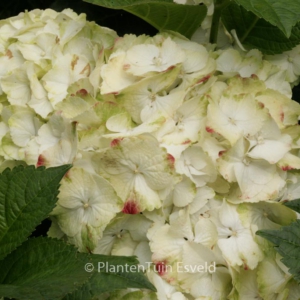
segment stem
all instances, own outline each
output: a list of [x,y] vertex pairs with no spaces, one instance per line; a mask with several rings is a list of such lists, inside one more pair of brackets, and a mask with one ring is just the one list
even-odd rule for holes
[[222,11],[222,10],[230,4],[230,0],[215,0],[214,12],[213,14],[209,42],[213,44],[217,43],[218,32],[220,19]]
[[259,17],[256,17],[252,24],[251,25],[240,39],[241,44],[252,30],[256,24],[259,19]]

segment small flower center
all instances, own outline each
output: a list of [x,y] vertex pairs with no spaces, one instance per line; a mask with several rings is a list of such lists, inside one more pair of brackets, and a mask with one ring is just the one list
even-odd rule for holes
[[153,60],[154,65],[157,66],[161,66],[162,64],[162,59],[159,57],[154,57]]
[[179,115],[175,115],[174,119],[175,121],[175,126],[177,126],[179,128],[183,127],[182,123],[183,123],[184,118],[180,113]]
[[230,117],[229,118],[229,123],[233,125],[236,125],[236,123],[234,119]]
[[264,142],[264,138],[262,136],[258,136],[257,141],[258,144],[263,144]]
[[250,160],[249,159],[245,157],[242,162],[245,164],[243,165],[249,166],[250,164]]
[[149,95],[149,99],[152,101],[150,102],[154,102],[156,99],[156,94],[155,93],[152,93]]
[[237,236],[237,232],[230,227],[228,228],[231,232],[231,235],[229,236]]
[[189,159],[185,159],[185,164],[186,166],[190,166],[191,165],[191,161]]

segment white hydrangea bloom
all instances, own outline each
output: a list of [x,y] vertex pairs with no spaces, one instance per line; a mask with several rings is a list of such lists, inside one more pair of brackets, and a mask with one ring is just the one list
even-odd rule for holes
[[271,256],[263,260],[259,265],[257,271],[257,277],[258,287],[260,294],[263,299],[273,299],[281,296],[284,300],[284,295],[286,298],[288,294],[288,290],[286,290],[286,286],[287,282],[291,279],[291,275],[288,275],[283,271],[274,258],[275,254],[273,257]]
[[[185,59],[182,63],[183,72],[187,74],[193,73],[197,73],[202,70],[206,67],[209,59],[209,54],[206,48],[198,43],[194,43],[188,40],[186,40],[180,39],[175,37],[174,39],[180,46],[184,51],[186,55]],[[209,73],[211,72],[206,72]]]
[[118,114],[111,117],[107,120],[106,125],[107,129],[114,133],[112,133],[103,135],[104,137],[111,138],[121,138],[133,136],[137,136],[142,134],[152,132],[158,129],[163,121],[163,120],[158,119],[158,120],[149,121],[141,124],[141,125],[134,127],[133,126],[130,115],[129,114],[125,112],[125,113]]
[[145,267],[148,267],[146,263],[147,262],[151,261],[151,254],[147,237],[146,236],[147,232],[152,224],[153,223],[141,214],[132,215],[126,214],[118,214],[108,225],[105,229],[103,233],[103,237],[99,240],[97,245],[93,252],[97,254],[104,254],[108,255],[112,253],[112,251],[118,251],[126,242],[122,242],[123,237],[126,233],[127,239],[131,241],[131,243],[135,243],[135,246],[127,250],[140,257],[140,264],[145,263]]
[[255,299],[259,300],[263,300],[262,296],[259,290],[257,280],[257,270],[247,270],[241,269],[239,273],[235,272],[233,272],[238,274],[235,274],[236,279],[235,282],[235,288],[234,292],[231,293],[232,298],[231,296],[229,299],[234,299],[235,297],[239,297],[238,299],[252,300]]
[[136,214],[146,209],[150,211],[161,206],[160,192],[165,189],[168,189],[172,183],[171,169],[166,154],[159,146],[156,140],[151,135],[142,135],[140,136],[115,140],[111,149],[106,152],[101,162],[103,166],[103,172],[109,179],[124,203],[123,213]]
[[292,91],[290,83],[285,80],[285,72],[275,65],[272,64],[268,61],[263,59],[262,64],[262,68],[259,69],[256,74],[260,80],[261,80],[265,83],[266,87],[270,89],[275,90],[285,95],[290,98],[291,98],[292,94]]
[[281,190],[285,185],[285,174],[275,165],[270,164],[264,160],[252,159],[247,154],[249,147],[247,141],[241,138],[232,148],[220,157],[219,162],[219,171],[226,180],[230,182],[238,182],[241,193],[237,196],[239,200],[244,201],[255,202],[267,200],[273,200],[277,198]]
[[220,134],[230,141],[233,146],[241,136],[254,135],[260,130],[266,117],[266,115],[250,93],[245,96],[240,95],[234,96],[223,96],[217,103],[211,102],[208,108],[208,121],[207,123],[208,127]]
[[287,81],[293,84],[299,81],[300,71],[300,62],[299,64],[300,56],[300,47],[299,45],[295,47],[292,50],[284,52],[285,53],[270,56],[266,56],[266,59],[271,62],[271,63],[280,67],[280,69],[285,71]]
[[75,122],[71,122],[62,117],[59,113],[56,113],[51,116],[50,120],[39,129],[38,134],[36,140],[39,145],[39,155],[37,163],[37,166],[52,166],[70,163],[72,163],[75,158],[77,151],[77,139],[76,124]]
[[166,224],[153,235],[151,241],[150,246],[153,253],[153,257],[152,258],[154,262],[157,262],[166,260],[170,262],[182,259],[181,258],[182,249],[183,245],[193,240],[194,237],[188,211],[184,209],[178,212],[171,215],[171,220],[170,224]]
[[216,173],[212,162],[206,153],[199,146],[193,145],[182,152],[181,156],[175,163],[175,169],[179,174],[183,174],[190,178],[196,185],[198,187],[204,186],[207,182],[211,182],[215,181],[216,177]]
[[218,245],[221,250],[223,255],[229,264],[234,267],[237,266],[242,266],[246,269],[250,269],[253,270],[257,265],[264,257],[262,252],[258,245],[255,241],[252,233],[250,229],[250,224],[242,224],[240,217],[237,211],[235,206],[228,203],[225,200],[222,205],[218,211],[218,218],[214,218],[218,232],[219,237],[218,241]]
[[28,109],[24,108],[19,108],[15,107],[15,113],[10,117],[8,121],[8,125],[10,129],[10,133],[13,141],[17,146],[21,147],[25,147],[29,143],[31,139],[38,137],[38,132],[42,124],[39,119],[35,116],[34,112]]
[[160,72],[165,71],[171,67],[183,62],[185,58],[185,54],[176,43],[169,38],[166,38],[161,45],[145,44],[147,45],[138,45],[134,46],[127,51],[124,61],[123,68],[126,72],[135,76],[146,76],[150,72]]
[[6,52],[2,53],[0,60],[1,64],[0,65],[0,71],[1,77],[12,72],[14,70],[20,68],[25,61],[22,55],[18,49],[15,44],[10,44],[7,49]]
[[95,174],[90,174],[82,169],[74,168],[67,173],[62,182],[60,189],[59,199],[56,207],[52,213],[57,219],[59,226],[68,237],[75,239],[81,250],[86,251],[86,246],[90,252],[95,248],[98,240],[102,235],[103,230],[121,208],[120,202],[112,186],[103,178]]
[[254,49],[246,53],[232,48],[230,48],[220,52],[220,56],[216,59],[217,65],[217,70],[222,71],[225,76],[231,77],[236,74],[238,74],[243,77],[249,77],[254,74],[255,74],[260,70],[262,63],[262,54],[258,50]]
[[136,80],[135,76],[124,71],[124,65],[125,55],[126,55],[124,51],[120,52],[114,52],[109,58],[109,63],[105,65],[101,68],[101,74],[102,80],[101,87],[101,91],[103,94],[112,93],[117,93],[121,90],[133,84]]
[[51,103],[54,107],[58,103],[65,99],[68,94],[68,87],[75,82],[90,75],[90,71],[91,67],[87,57],[83,56],[78,56],[74,54],[69,53],[64,55],[60,53],[57,53],[57,57],[53,61],[53,68],[44,75],[41,79],[46,91],[48,92],[48,96]]
[[6,75],[1,78],[1,85],[2,89],[7,95],[8,100],[12,105],[16,105],[25,106],[28,102],[30,99],[30,89],[28,77],[27,77],[25,65],[24,65],[16,69],[14,69],[11,73]]
[[122,103],[131,116],[134,122],[139,124],[146,121],[150,118],[153,119],[160,117],[172,117],[176,109],[182,104],[185,93],[182,91],[176,92],[178,93],[167,94],[168,89],[173,85],[179,74],[179,68],[175,68],[167,72],[146,78],[125,88],[116,98]]
[[[295,220],[296,215],[281,203],[300,198],[299,182],[300,154],[299,104],[291,100],[291,86],[299,81],[298,47],[280,56],[263,56],[259,50],[242,51],[233,48],[228,33],[221,29],[223,49],[207,43],[214,5],[212,0],[178,1],[178,4],[197,5],[203,2],[208,8],[208,15],[200,29],[203,46],[174,33],[163,32],[152,37],[129,35],[118,37],[114,31],[101,27],[68,9],[61,12],[34,10],[0,22],[0,170],[22,164],[51,167],[71,163],[75,166],[63,179],[58,204],[52,214],[53,223],[49,235],[58,238],[63,238],[76,245],[80,250],[109,255],[136,255],[143,266],[148,269],[146,273],[157,289],[157,293],[129,290],[111,294],[112,299],[161,299],[165,300],[276,299],[298,299],[299,290],[267,241],[255,236],[257,230],[279,228]],[[216,261],[216,272],[197,272],[194,267]],[[194,268],[183,271],[177,265]]]
[[31,92],[31,97],[29,101],[28,100],[28,105],[39,115],[44,118],[45,118],[53,111],[53,107],[51,103],[49,101],[46,89],[44,87],[40,81],[39,82],[38,76],[41,72],[40,68],[36,65],[32,63],[28,63],[26,71],[28,76],[29,84]]
[[154,271],[149,271],[148,273],[148,277],[150,281],[154,284],[157,289],[157,294],[156,292],[157,298],[159,300],[187,300],[187,299],[182,293],[177,291],[175,287],[165,281]]
[[[180,286],[184,289],[189,291],[191,295],[197,299],[203,297],[211,297],[211,299],[224,299],[228,295],[232,288],[231,283],[232,279],[226,266],[226,262],[219,251],[214,251],[200,244],[191,243],[183,246],[183,251],[182,268],[186,272],[179,272]],[[197,269],[201,271],[196,272]]]
[[289,173],[287,177],[287,184],[285,188],[282,193],[282,195],[281,197],[283,201],[289,201],[300,198],[300,188],[299,181],[300,183],[300,178],[299,174],[295,173],[296,174]]
[[256,96],[256,100],[262,104],[268,111],[271,116],[277,124],[280,129],[297,124],[299,116],[300,110],[300,104],[295,101],[291,101],[291,99],[285,95],[281,94],[277,91],[270,89],[266,89],[268,90],[263,91]]
[[[283,225],[287,225],[296,220],[296,213],[286,207],[280,203],[262,202],[257,203],[247,204],[244,203],[239,205],[237,209],[239,213],[241,220],[243,224],[251,224],[250,228],[253,234],[255,234],[257,230],[265,230],[263,229],[278,230]],[[266,253],[273,250],[273,245],[265,239],[256,235],[256,240],[262,250]]]
[[155,135],[159,141],[167,145],[175,144],[176,145],[188,145],[193,142],[197,141],[199,133],[203,128],[204,124],[204,119],[206,104],[205,102],[200,100],[199,97],[195,97],[183,103],[173,114],[172,118],[168,118],[161,128],[156,131]]

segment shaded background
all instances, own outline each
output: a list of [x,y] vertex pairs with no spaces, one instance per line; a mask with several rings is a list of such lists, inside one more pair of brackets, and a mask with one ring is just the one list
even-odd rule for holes
[[[155,35],[157,30],[144,21],[133,15],[122,10],[114,10],[105,8],[87,3],[80,0],[10,0],[2,0],[0,4],[0,19],[8,18],[26,10],[32,10],[36,8],[42,9],[51,8],[57,11],[61,11],[66,8],[71,8],[79,14],[84,12],[87,16],[87,20],[94,21],[98,24],[113,29],[121,36],[127,33],[130,33],[138,35],[142,34]],[[46,219],[39,225],[33,233],[32,236],[46,235],[46,233],[51,224],[50,220]],[[300,83],[298,86],[294,87],[293,92],[293,99],[300,103]]]

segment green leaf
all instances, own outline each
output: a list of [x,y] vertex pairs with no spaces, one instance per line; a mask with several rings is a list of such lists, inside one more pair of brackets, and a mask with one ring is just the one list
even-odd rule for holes
[[142,290],[144,291],[131,291],[122,290],[114,292],[113,292],[109,294],[109,298],[106,300],[157,300],[157,296],[156,293],[148,291]]
[[24,241],[41,221],[47,217],[54,207],[57,200],[58,189],[60,181],[64,175],[71,167],[71,164],[57,167],[45,169],[44,166],[36,169],[33,165],[28,167],[18,166],[12,170],[6,169],[0,176],[0,260],[2,259]]
[[42,237],[30,239],[25,242],[17,249],[7,256],[4,260],[0,261],[0,295],[2,296],[30,300],[49,300],[60,299],[68,293],[75,290],[86,282],[93,273],[86,272],[84,266],[89,260],[89,256],[84,253],[78,253],[76,248],[59,240]]
[[154,291],[156,291],[155,287],[151,284],[143,273],[143,270],[137,266],[138,260],[134,257],[111,256],[99,255],[94,254],[91,257],[95,272],[89,281],[83,287],[71,294],[66,296],[63,300],[91,299],[96,296],[106,292],[110,292],[122,289],[131,288],[148,289]]
[[290,37],[293,26],[299,21],[300,17],[300,0],[235,0],[236,3],[243,6],[246,10],[250,11],[260,18],[264,19],[268,22],[277,27],[284,33],[286,37]]
[[114,9],[122,9],[139,17],[161,31],[166,30],[170,30],[178,32],[188,38],[190,38],[199,26],[205,17],[207,12],[206,6],[202,5],[195,6],[185,5],[180,5],[173,2],[173,0],[84,0],[84,1],[101,6]]
[[283,257],[282,262],[289,268],[289,272],[294,275],[295,280],[300,281],[300,220],[295,220],[297,221],[288,226],[284,226],[279,230],[261,230],[256,232],[256,234],[267,239],[269,241],[275,244],[275,250]]
[[252,13],[247,11],[242,7],[234,3],[232,3],[224,9],[221,16],[223,24],[229,32],[233,29],[235,29],[238,37],[242,44],[246,47],[253,48],[257,48],[265,54],[273,55],[282,53],[282,52],[290,50],[300,43],[300,23],[298,23],[293,27],[290,38],[288,38],[276,27],[262,19],[260,19]]
[[295,199],[295,200],[284,202],[284,205],[293,210],[299,213],[300,213],[300,199]]
[[91,291],[91,287],[89,283],[87,283],[75,291],[66,295],[66,296],[61,299],[62,300],[76,300],[80,299],[89,300],[93,300],[95,296],[95,294]]
[[94,286],[93,290],[97,289],[97,293],[101,293],[114,290],[121,289],[129,287],[134,288],[144,288],[156,291],[155,287],[150,283],[143,273],[143,269],[139,269],[137,265],[139,261],[134,257],[108,256],[102,255],[93,255],[92,258],[94,264],[100,272],[94,276],[94,280],[91,280],[93,286]]

